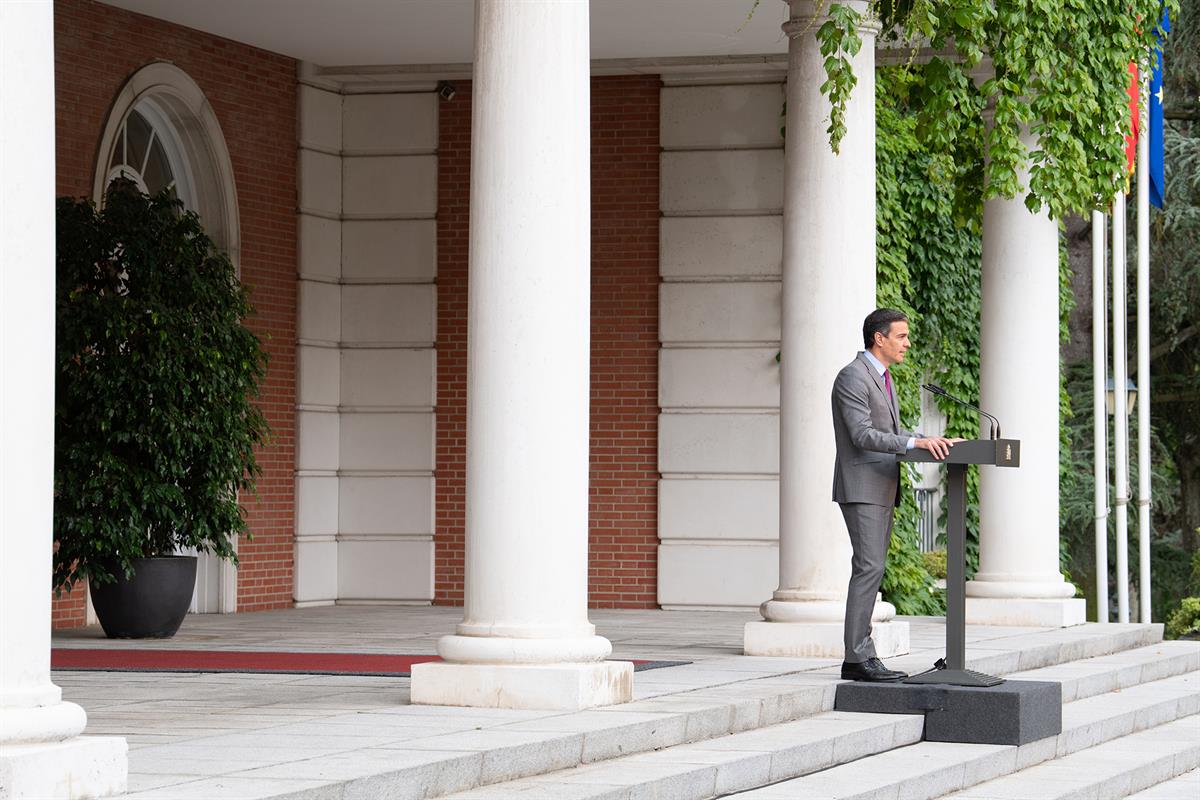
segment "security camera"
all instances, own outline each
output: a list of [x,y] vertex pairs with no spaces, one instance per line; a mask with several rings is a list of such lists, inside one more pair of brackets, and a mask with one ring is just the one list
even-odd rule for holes
[[456,93],[456,89],[454,85],[447,81],[439,81],[436,88],[437,93],[443,101],[449,101],[453,99]]

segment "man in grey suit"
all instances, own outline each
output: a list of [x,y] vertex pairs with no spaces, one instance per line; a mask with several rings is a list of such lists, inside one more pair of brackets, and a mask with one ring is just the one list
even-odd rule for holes
[[878,658],[871,637],[871,617],[884,572],[893,523],[893,510],[900,502],[900,469],[898,457],[915,447],[929,450],[938,459],[944,458],[955,440],[909,432],[900,426],[899,409],[889,367],[902,362],[910,346],[907,316],[893,309],[878,309],[867,316],[863,326],[864,351],[839,372],[832,389],[832,404],[836,450],[832,499],[840,505],[853,548],[852,571],[847,596],[844,633],[845,659],[840,672],[843,679],[874,681],[895,681],[908,677],[905,673],[887,669]]

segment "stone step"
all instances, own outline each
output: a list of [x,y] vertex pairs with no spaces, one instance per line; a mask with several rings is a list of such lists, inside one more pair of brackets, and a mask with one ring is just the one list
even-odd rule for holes
[[[992,636],[980,636],[979,632],[988,630],[968,626],[966,668],[988,674],[1008,676],[1018,673],[1123,652],[1156,644],[1162,642],[1163,624],[1115,623],[1102,625],[1090,624],[1051,631],[1021,632],[1006,632]],[[939,642],[934,651],[914,649],[912,654],[887,660],[887,666],[917,674],[931,667],[935,659],[929,656],[944,654],[944,644]]]
[[[737,656],[651,671],[634,683],[637,700],[631,703],[580,712],[547,715],[521,721],[489,723],[479,729],[431,735],[350,753],[306,758],[299,772],[284,765],[231,773],[231,777],[264,778],[291,776],[330,781],[322,786],[342,798],[384,796],[398,800],[423,800],[526,778],[544,778],[549,774],[638,754],[718,739],[832,712],[839,677],[836,662],[812,659],[778,659]],[[1048,667],[1074,659],[1093,658],[1161,642],[1162,625],[1115,624],[1036,632],[984,628],[969,641],[969,667],[997,674]],[[935,652],[928,650],[908,656],[910,670],[933,659]],[[284,791],[260,796],[289,799],[294,794]],[[476,709],[478,718],[488,717],[486,709]],[[896,716],[880,724],[895,725]]]
[[1061,684],[1063,703],[1065,703],[1193,671],[1200,670],[1200,648],[1194,642],[1176,641],[1163,641],[1155,644],[1086,659],[1061,663],[1046,667],[1007,674],[1008,679],[1054,681]]
[[1168,722],[1200,714],[1200,670],[1087,698],[1063,705],[1063,733],[1059,735],[1055,755],[1061,756]]
[[[1023,774],[1054,776],[1081,769],[1081,781],[1087,777],[1094,754],[1129,751],[1143,754],[1145,763],[1119,759],[1113,762],[1129,770],[1105,773],[1118,786],[1148,787],[1154,774],[1159,781],[1200,764],[1200,719],[1196,715],[1200,701],[1200,674],[1194,672],[1118,692],[1088,698],[1063,706],[1063,732],[1057,737],[1017,746],[924,742],[810,775],[743,793],[738,800],[833,800],[900,796],[912,800],[931,800],[950,793],[957,799],[1004,798],[1008,800],[1044,800],[1036,781],[1017,780]],[[980,784],[991,783],[990,794],[975,793]],[[1094,797],[1086,791],[1062,797]],[[1144,746],[1145,741],[1163,745]],[[1000,784],[1010,778],[1014,784]]]
[[1116,800],[1184,774],[1200,767],[1200,721],[1191,716],[1111,741],[950,794],[945,800],[993,800],[997,798],[1025,798],[1029,800],[1072,800],[1083,796],[1099,800]]
[[[765,787],[763,798],[822,797],[821,791],[855,792],[866,774],[880,785],[864,796],[916,796],[924,776],[937,791],[926,798],[1037,763],[1058,758],[1149,728],[1200,713],[1200,672],[1191,672],[1064,705],[1062,735],[1023,746],[967,745],[920,742],[923,719],[919,716],[832,712],[789,723],[552,773],[480,788],[453,795],[446,800],[500,800],[507,797],[534,800],[604,800],[640,797],[669,797],[681,800],[704,800],[744,791],[739,797],[758,797],[755,787]],[[931,768],[894,785],[889,766],[893,760],[906,761],[910,755]],[[775,793],[776,787],[794,785],[794,789]]]
[[[563,748],[546,747],[557,743],[545,741],[509,750],[505,758],[484,762],[478,785],[489,785],[524,777],[534,777],[573,766],[593,764],[627,755],[648,752],[764,728],[833,710],[839,668],[835,666],[759,678],[732,680],[688,691],[651,695],[622,706],[502,726],[493,730],[583,733],[581,756],[574,764],[565,764],[558,758]],[[1089,656],[1095,660],[1093,686],[1118,682],[1118,673],[1133,681],[1132,669],[1119,658],[1129,648],[1146,649],[1147,642],[1161,644],[1161,625],[1112,625],[1104,629],[1066,629],[1033,641],[1022,635],[997,637],[979,645],[985,652],[978,660],[984,665],[1058,665],[1061,659]],[[710,676],[726,675],[772,659],[738,657],[725,661],[715,660],[697,666],[696,671]],[[650,720],[600,728],[605,716],[622,713],[656,715]],[[671,678],[666,669],[656,672],[665,681],[687,682],[688,667],[672,670],[679,677]],[[1192,646],[1188,655],[1177,658],[1176,670],[1185,669],[1200,649]],[[439,745],[453,750],[454,743],[443,738]],[[1141,661],[1154,661],[1154,654],[1142,653]],[[1111,665],[1102,660],[1106,658],[1117,659]]]
[[689,800],[719,797],[818,771],[919,742],[922,734],[923,715],[862,714],[832,711],[801,720],[648,753],[639,754],[516,781],[481,787],[453,795],[445,800],[496,800],[500,798],[523,798],[527,800],[619,800],[644,797]]
[[1128,796],[1128,800],[1196,800],[1200,795],[1200,768],[1198,768]]
[[925,742],[795,780],[783,782],[737,795],[738,800],[860,800],[897,796],[913,800],[1070,800],[1077,798],[1117,798],[1193,769],[1200,763],[1200,725],[1189,717],[1098,745],[1058,759],[1027,764],[1026,759],[1039,757],[1028,745],[1020,747]]

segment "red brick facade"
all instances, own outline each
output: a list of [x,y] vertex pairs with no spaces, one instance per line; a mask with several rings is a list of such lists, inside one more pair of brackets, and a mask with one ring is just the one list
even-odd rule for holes
[[456,84],[457,92],[452,101],[439,101],[438,138],[437,282],[437,370],[435,472],[435,605],[463,604],[464,578],[466,445],[467,295],[471,106],[471,86],[465,81]]
[[[659,166],[659,79],[653,76],[595,78],[592,82],[592,360],[589,601],[594,607],[655,608],[657,581],[657,417]],[[435,603],[449,606],[462,603],[465,492],[466,333],[471,94],[465,81],[452,101],[440,103],[438,182],[437,452]]]
[[[263,473],[258,483],[258,497],[244,501],[253,538],[239,544],[238,610],[260,610],[290,606],[293,594],[295,423],[296,251],[296,63],[292,59],[88,0],[55,0],[57,193],[81,197],[91,195],[99,145],[111,104],[131,74],[154,60],[168,60],[184,71],[202,88],[220,123],[233,166],[240,214],[240,265],[243,282],[250,287],[257,314],[249,323],[263,339],[270,361],[261,401],[271,428],[271,444],[258,454]],[[55,601],[53,617],[55,627],[78,626],[84,622],[83,593],[79,591]]]
[[657,489],[659,274],[659,113],[660,81],[657,76],[626,76],[592,79],[592,302],[590,531],[589,601],[592,606],[615,608],[657,608]]
[[[183,70],[203,89],[222,127],[234,169],[241,219],[241,268],[259,315],[251,322],[263,337],[271,359],[262,401],[272,428],[272,444],[260,454],[259,498],[245,501],[254,540],[240,543],[238,610],[258,610],[291,605],[293,589],[296,285],[296,63],[291,59],[87,0],[58,0],[55,5],[58,193],[90,195],[100,139],[112,102],[130,75],[154,60],[168,60]],[[599,77],[592,81],[592,364],[589,600],[601,607],[655,607],[657,577],[657,444],[659,80],[652,76]],[[438,265],[435,603],[460,604],[463,598],[466,380],[466,325],[471,95],[469,82],[461,82],[454,100],[440,103],[438,165]],[[55,627],[82,625],[84,608],[82,591],[54,602]]]

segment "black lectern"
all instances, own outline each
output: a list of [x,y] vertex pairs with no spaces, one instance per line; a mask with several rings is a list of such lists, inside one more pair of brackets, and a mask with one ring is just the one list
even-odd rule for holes
[[939,461],[928,450],[912,449],[900,461],[942,463],[947,465],[948,514],[947,521],[947,556],[946,669],[939,669],[908,678],[905,682],[967,686],[993,686],[1004,681],[1000,678],[965,669],[965,482],[967,465],[974,464],[1018,468],[1020,461],[1020,441],[1013,439],[965,440],[954,445],[945,459]]
[[[1008,680],[965,669],[965,478],[967,464],[1015,467],[1020,463],[1020,441],[998,439],[966,441],[954,445],[943,462],[948,464],[948,518],[946,665],[897,683],[848,682],[837,685],[834,708],[845,711],[884,713],[924,714],[924,740],[989,744],[1020,745],[1060,734],[1062,729],[1062,684],[1049,681]],[[936,462],[926,450],[914,450],[901,459],[907,461]]]

